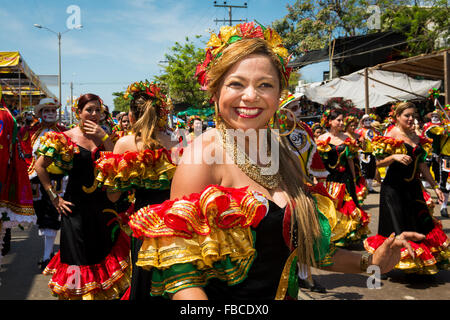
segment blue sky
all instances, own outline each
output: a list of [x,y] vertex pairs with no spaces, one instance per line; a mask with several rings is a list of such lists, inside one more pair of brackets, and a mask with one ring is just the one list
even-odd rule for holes
[[[59,0],[17,0],[2,2],[0,9],[0,22],[2,30],[0,51],[19,51],[32,70],[39,75],[58,75],[58,44],[56,35],[45,30],[33,27],[34,24],[39,24],[60,33],[67,29],[66,23],[72,14],[65,11],[71,4],[80,7],[82,30],[72,30],[62,35],[62,101],[66,101],[70,95],[70,82],[74,81],[74,97],[88,92],[97,93],[112,110],[113,100],[112,92],[123,91],[132,82],[151,78],[162,71],[158,65],[175,41],[183,43],[186,36],[193,38],[197,35],[202,35],[201,41],[207,41],[209,37],[208,28],[216,33],[223,23],[214,23],[215,19],[228,19],[228,9],[215,7],[212,0],[89,0]],[[241,19],[256,20],[264,25],[268,25],[287,14],[286,3],[293,4],[295,0],[247,0],[248,9],[233,9],[233,19]],[[323,67],[302,68],[303,78],[313,82],[321,80]],[[242,5],[245,1],[232,0],[226,3],[233,5]],[[48,86],[51,91],[58,97],[58,86]],[[223,0],[216,3],[223,4]]]

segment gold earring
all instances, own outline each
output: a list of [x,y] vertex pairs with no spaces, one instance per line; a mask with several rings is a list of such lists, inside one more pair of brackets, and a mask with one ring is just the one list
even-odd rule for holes
[[[286,108],[284,108],[277,110],[277,111],[270,121],[269,128],[272,132],[272,129],[275,123],[275,120],[278,118],[279,127],[282,129],[286,129],[287,125],[286,123],[287,117],[286,115],[281,115],[280,117],[276,117],[277,113],[281,114],[281,110],[284,110],[290,112],[294,119],[295,119],[295,115],[291,110]],[[281,137],[290,135],[295,129],[297,124],[295,120],[294,120],[294,124],[292,128],[288,131],[283,133],[277,133],[273,130],[274,133]]]

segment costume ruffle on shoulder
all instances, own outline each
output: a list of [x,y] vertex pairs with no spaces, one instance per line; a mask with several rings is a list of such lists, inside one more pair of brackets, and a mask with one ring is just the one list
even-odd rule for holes
[[[342,152],[338,155],[338,162],[340,162],[341,157],[345,156],[348,158],[353,158],[357,156],[358,154],[359,149],[358,142],[354,139],[348,137],[342,144],[346,146]],[[317,142],[317,149],[321,155],[321,156],[326,157],[326,153],[327,153],[333,149],[330,145],[331,136],[330,138],[329,136],[326,140],[322,140]]]
[[407,150],[403,140],[398,140],[390,137],[382,136],[376,136],[372,141],[372,153],[376,156],[384,156],[396,154],[407,154]]
[[73,165],[73,159],[74,155],[80,152],[79,147],[74,143],[64,133],[54,132],[47,132],[41,139],[41,144],[39,148],[36,152],[37,155],[49,157],[53,159],[53,163],[57,168],[61,169],[62,173],[66,173],[72,169]]
[[205,286],[209,279],[216,278],[225,281],[230,285],[236,284],[245,279],[248,271],[255,257],[254,238],[250,226],[256,227],[268,211],[268,203],[262,194],[255,192],[249,192],[246,188],[236,189],[210,185],[201,193],[196,193],[174,201],[166,201],[161,204],[144,207],[131,216],[129,224],[135,236],[144,239],[138,257],[137,265],[146,269],[155,268],[153,272],[152,295],[161,295],[175,292],[186,287]]
[[170,188],[170,182],[173,177],[176,167],[172,161],[170,151],[162,148],[155,150],[151,150],[147,149],[139,152],[126,152],[123,154],[115,154],[111,152],[101,152],[100,158],[96,160],[94,173],[95,179],[92,186],[88,188],[84,188],[86,192],[91,192],[98,188],[105,188],[114,191],[127,191],[133,188],[157,189],[164,190]]

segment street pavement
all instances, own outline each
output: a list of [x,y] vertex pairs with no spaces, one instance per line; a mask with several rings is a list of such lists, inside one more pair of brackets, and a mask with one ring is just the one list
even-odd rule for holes
[[[322,270],[313,269],[314,279],[327,289],[327,293],[315,293],[305,290],[300,295],[300,299],[340,300],[450,300],[450,270],[442,271],[432,276],[407,275],[399,271],[390,271],[388,279],[381,281],[379,288],[368,289],[368,279],[370,284],[374,284],[367,275],[359,274],[345,274],[329,272]],[[37,264],[43,254],[43,238],[39,237],[36,226],[29,226],[22,230],[16,227],[12,231],[11,250],[3,259],[0,271],[0,300],[57,300],[51,295],[48,284],[50,277],[42,275]],[[371,235],[377,233],[378,219],[378,210],[379,194],[369,194],[363,208],[370,213],[371,217],[370,227]],[[441,218],[439,211],[439,206],[436,205],[434,215],[442,222],[445,233],[450,235],[450,218]],[[357,245],[349,249],[359,252],[364,252],[362,245]],[[55,253],[59,248],[59,233],[55,245]],[[433,190],[428,190],[436,200]]]

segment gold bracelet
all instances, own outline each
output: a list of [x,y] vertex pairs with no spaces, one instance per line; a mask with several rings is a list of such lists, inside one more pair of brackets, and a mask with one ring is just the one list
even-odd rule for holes
[[103,142],[105,142],[109,137],[108,133],[107,135],[106,133],[105,136],[100,140]]
[[366,252],[362,254],[360,262],[360,268],[362,272],[366,273],[369,266],[369,262],[370,258],[372,255],[371,253]]
[[50,188],[46,190],[49,196],[51,201],[53,201],[60,196],[56,194],[51,187]]
[[439,185],[437,184],[432,187],[434,189],[439,189]]

